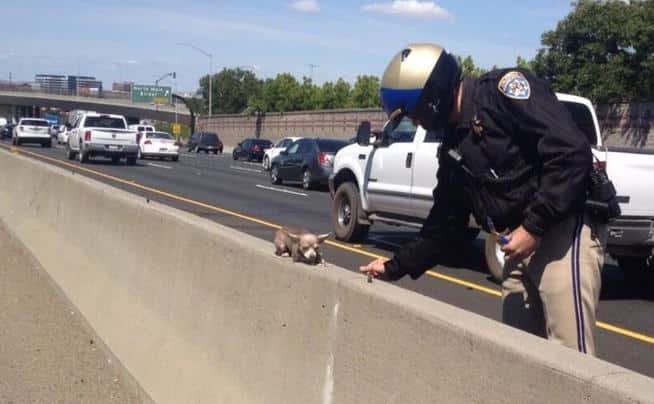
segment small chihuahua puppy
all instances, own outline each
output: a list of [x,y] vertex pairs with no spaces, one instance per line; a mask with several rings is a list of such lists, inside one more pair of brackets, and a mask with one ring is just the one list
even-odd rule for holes
[[314,265],[319,263],[325,266],[325,261],[320,250],[320,245],[329,237],[330,233],[320,235],[316,235],[303,228],[296,226],[284,226],[275,233],[274,243],[275,247],[275,253],[278,257],[286,254],[290,255],[294,262],[302,262]]

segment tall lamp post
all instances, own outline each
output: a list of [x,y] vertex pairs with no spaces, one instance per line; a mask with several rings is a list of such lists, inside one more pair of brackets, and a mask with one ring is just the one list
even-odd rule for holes
[[209,58],[209,107],[208,111],[210,117],[212,114],[212,77],[213,67],[212,58],[212,54],[203,50],[195,45],[188,43],[178,43],[177,45],[189,47],[201,53]]

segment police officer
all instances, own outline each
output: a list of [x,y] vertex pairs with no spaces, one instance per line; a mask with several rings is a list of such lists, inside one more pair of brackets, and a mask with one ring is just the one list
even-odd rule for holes
[[600,270],[603,265],[605,230],[585,213],[585,202],[593,156],[588,141],[545,81],[524,69],[495,70],[476,79],[464,78],[454,57],[439,46],[430,44],[413,44],[402,50],[391,60],[382,79],[381,97],[385,112],[389,115],[391,127],[407,116],[426,130],[445,130],[445,136],[439,152],[439,167],[433,207],[417,238],[401,249],[389,260],[376,260],[360,268],[361,272],[393,282],[407,274],[416,279],[432,266],[438,264],[448,252],[456,251],[465,241],[470,213],[487,232],[503,232],[502,247],[506,260],[503,283],[503,322],[585,353],[594,354],[593,331],[601,284]]

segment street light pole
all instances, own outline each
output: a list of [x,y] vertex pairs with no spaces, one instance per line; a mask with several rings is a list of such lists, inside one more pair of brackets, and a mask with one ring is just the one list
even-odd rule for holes
[[209,58],[209,106],[208,111],[210,117],[212,114],[212,79],[213,67],[212,54],[192,44],[188,43],[179,43],[176,45],[189,47],[201,53]]
[[208,113],[209,111],[209,117],[211,117],[212,113],[212,83],[213,67],[212,56],[213,55],[209,54],[209,108]]

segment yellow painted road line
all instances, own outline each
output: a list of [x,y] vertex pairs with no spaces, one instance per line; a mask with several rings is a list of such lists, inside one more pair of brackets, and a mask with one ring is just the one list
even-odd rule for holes
[[502,297],[502,293],[498,290],[486,287],[470,282],[454,277],[447,275],[434,271],[427,271],[426,274],[435,278],[447,281],[453,283],[484,293],[498,297]]
[[[112,181],[130,186],[175,200],[238,218],[272,228],[279,229],[280,225],[236,212],[167,192],[139,184],[131,180],[127,180],[54,158],[4,145],[0,145],[3,148],[13,153],[20,153],[28,155],[95,175]],[[501,297],[502,293],[498,290],[490,288],[471,282],[431,270],[425,273],[429,276],[462,286],[483,293],[497,297]],[[597,327],[623,336],[654,345],[654,337],[618,326],[596,321]],[[326,239],[325,244],[357,254],[373,258],[389,258],[385,256],[371,252],[339,242]]]
[[338,248],[351,252],[362,255],[372,258],[389,258],[372,252],[366,251],[362,249],[352,247],[346,244],[331,240],[326,240],[324,243],[332,246]]
[[629,330],[624,328],[599,321],[596,321],[596,327],[612,332],[641,341],[647,343],[654,345],[654,337],[650,336],[640,333]]
[[[25,150],[20,150],[19,153],[33,156],[37,158],[53,162],[53,163],[66,166],[80,171],[85,172],[119,183],[127,185],[172,199],[208,209],[214,211],[225,214],[276,229],[281,228],[281,226],[270,222],[245,215],[226,209],[221,208],[181,196],[139,184],[132,180],[127,180],[84,167],[80,165],[76,165],[68,162]],[[0,145],[0,147],[7,149],[5,145]]]

